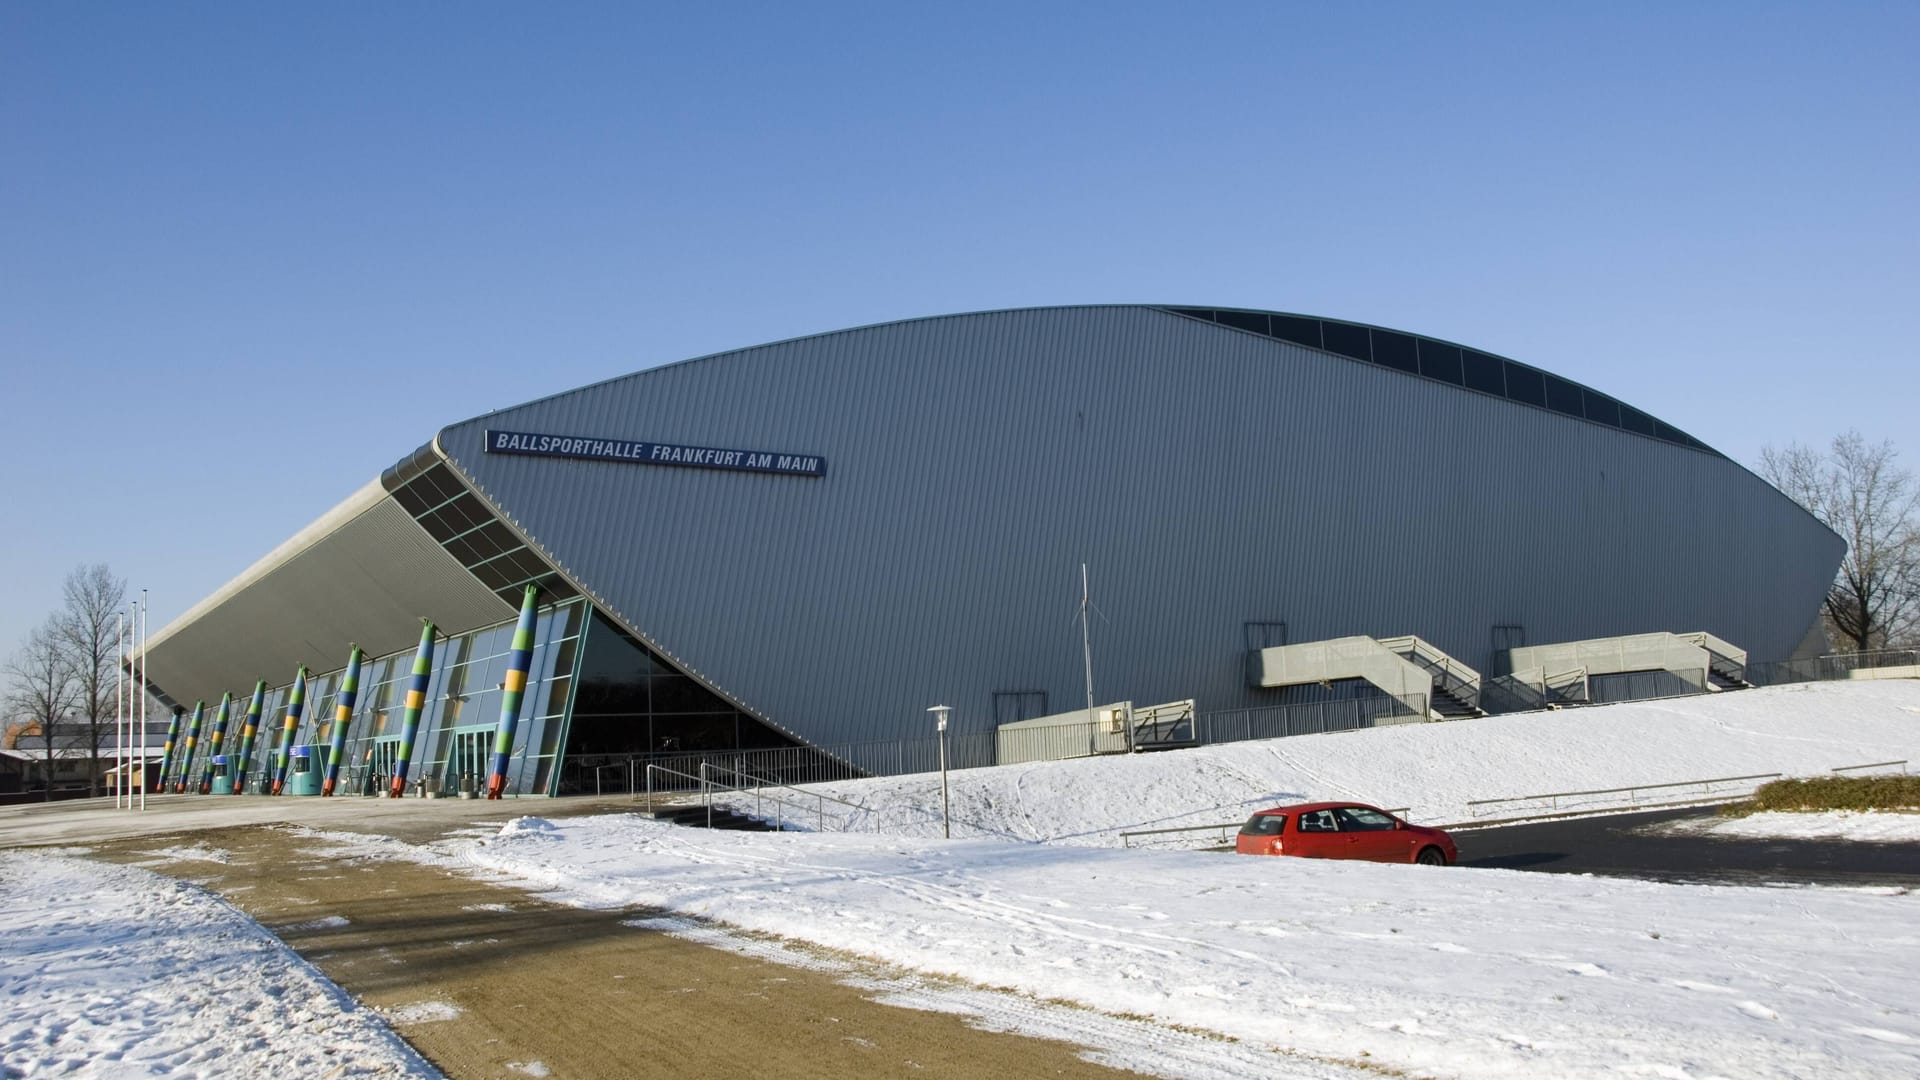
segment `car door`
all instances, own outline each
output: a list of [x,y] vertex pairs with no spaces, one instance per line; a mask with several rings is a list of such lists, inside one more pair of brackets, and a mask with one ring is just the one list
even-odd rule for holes
[[1395,862],[1410,861],[1406,833],[1395,828],[1395,819],[1381,811],[1366,806],[1347,806],[1334,809],[1333,814],[1338,822],[1345,853],[1342,857],[1372,861]]
[[1292,839],[1287,843],[1286,853],[1311,858],[1342,858],[1345,840],[1339,833],[1337,819],[1329,809],[1299,811],[1295,816]]

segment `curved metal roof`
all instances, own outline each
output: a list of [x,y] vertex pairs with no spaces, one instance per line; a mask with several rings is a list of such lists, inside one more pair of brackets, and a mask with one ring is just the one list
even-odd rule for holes
[[1511,359],[1442,340],[1371,325],[1306,315],[1245,309],[1170,307],[1163,309],[1176,314],[1280,340],[1619,429],[1718,456],[1719,452],[1679,429],[1594,389]]

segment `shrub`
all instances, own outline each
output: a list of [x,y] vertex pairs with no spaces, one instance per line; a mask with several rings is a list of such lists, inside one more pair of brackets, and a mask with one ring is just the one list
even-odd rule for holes
[[1920,776],[1904,775],[1854,777],[1838,776],[1771,781],[1757,789],[1749,802],[1727,806],[1723,812],[1735,816],[1765,811],[1884,810],[1920,810]]

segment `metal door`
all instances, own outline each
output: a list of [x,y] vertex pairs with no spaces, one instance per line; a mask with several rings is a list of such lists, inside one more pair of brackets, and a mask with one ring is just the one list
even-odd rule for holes
[[400,739],[396,737],[376,739],[371,745],[368,758],[369,780],[368,786],[371,792],[377,794],[384,793],[397,767]]
[[481,792],[484,788],[493,731],[490,727],[455,731],[452,752],[448,762],[447,785],[451,790],[464,794]]

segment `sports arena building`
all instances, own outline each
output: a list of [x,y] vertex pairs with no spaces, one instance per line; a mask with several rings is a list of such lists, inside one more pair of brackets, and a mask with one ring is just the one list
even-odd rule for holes
[[[530,664],[511,727],[507,792],[592,790],[596,766],[636,757],[785,749],[880,773],[926,766],[898,747],[933,734],[928,706],[951,706],[953,753],[962,764],[994,761],[998,729],[1100,702],[1190,702],[1199,715],[1246,714],[1383,686],[1328,659],[1372,642],[1430,669],[1551,682],[1560,661],[1592,666],[1590,643],[1622,639],[1771,660],[1818,648],[1817,611],[1845,546],[1841,539],[1748,470],[1649,413],[1530,365],[1419,335],[1331,319],[1255,311],[1127,305],[1028,309],[924,318],[812,336],[660,366],[451,425],[153,637],[148,675],[157,692],[184,708],[267,683],[257,747],[231,767],[250,786],[267,770],[297,668],[313,671],[292,746],[324,745],[344,718],[350,789],[392,773],[422,619],[432,624],[413,774],[451,786],[484,769],[508,694],[516,611],[536,586]],[[343,717],[340,672],[356,644],[368,657]],[[1088,651],[1079,620],[1084,565],[1092,583]]]

